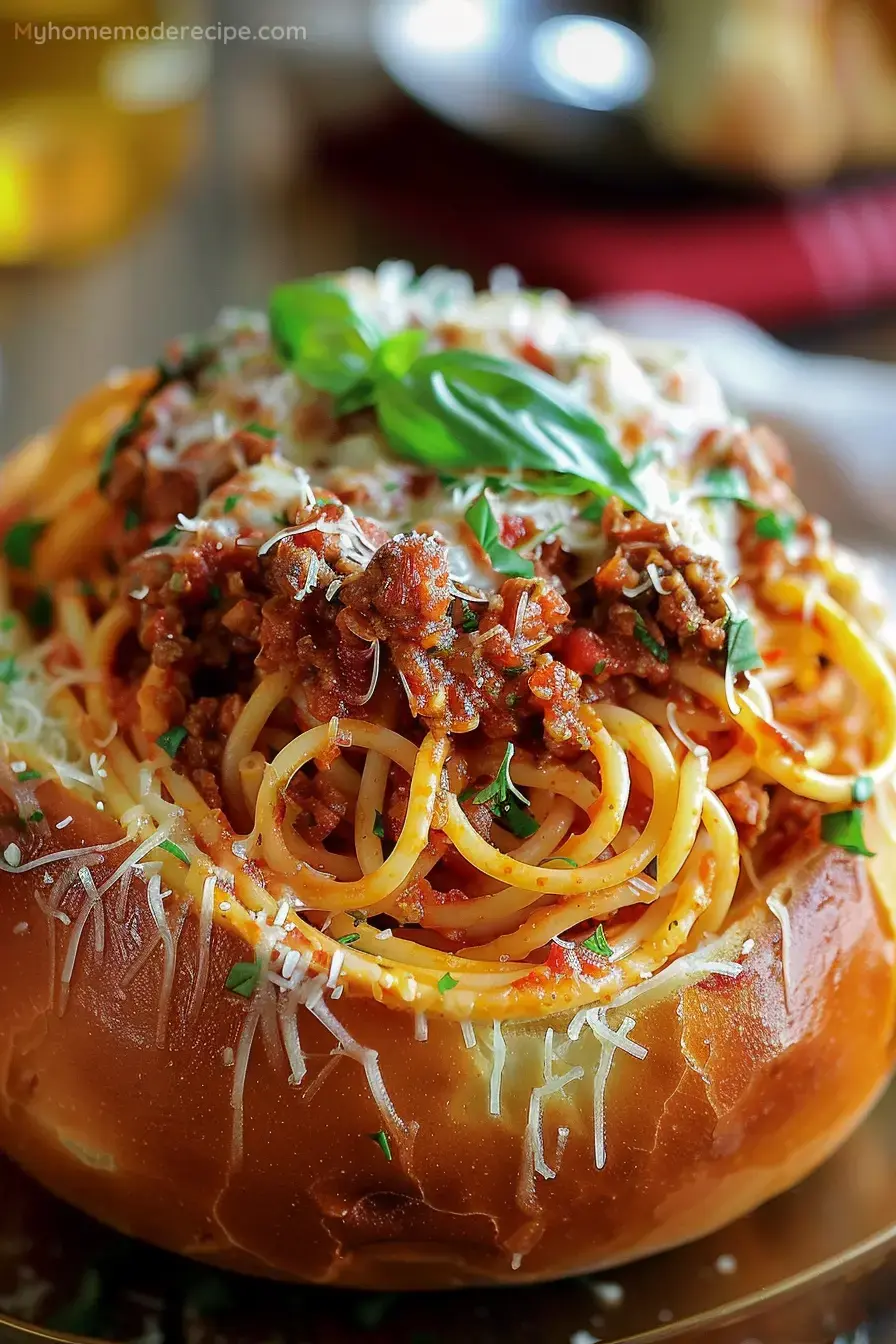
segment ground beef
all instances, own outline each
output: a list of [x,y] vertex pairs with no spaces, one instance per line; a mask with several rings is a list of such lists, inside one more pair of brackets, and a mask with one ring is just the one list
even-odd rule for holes
[[769,797],[767,792],[761,785],[745,780],[741,780],[720,790],[718,797],[728,811],[735,825],[742,846],[749,849],[755,845],[765,830],[768,821],[769,809]]

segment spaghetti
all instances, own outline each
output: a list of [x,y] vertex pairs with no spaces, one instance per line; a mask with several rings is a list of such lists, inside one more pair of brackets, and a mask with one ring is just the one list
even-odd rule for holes
[[[865,853],[861,812],[896,772],[896,685],[886,653],[840,602],[855,592],[834,551],[791,493],[777,455],[733,424],[703,382],[690,389],[683,370],[625,348],[591,321],[560,307],[564,337],[550,334],[559,312],[527,296],[471,300],[459,322],[425,312],[423,288],[387,305],[369,275],[344,277],[347,299],[374,312],[385,334],[428,349],[406,368],[368,376],[346,408],[315,366],[284,368],[261,323],[238,318],[212,332],[191,358],[177,346],[161,372],[115,377],[18,458],[5,476],[1,728],[10,757],[101,803],[128,830],[131,856],[98,888],[84,866],[85,902],[65,958],[69,977],[90,917],[100,946],[102,896],[142,861],[158,865],[149,887],[169,996],[179,925],[162,903],[162,884],[198,912],[204,948],[214,920],[232,926],[270,962],[269,930],[277,929],[281,1035],[296,1084],[304,1075],[295,1019],[299,982],[317,975],[323,989],[374,994],[426,1022],[428,1013],[491,1023],[495,1065],[489,1104],[499,1114],[504,1019],[608,1004],[702,947],[785,857],[824,838]],[[555,462],[537,437],[512,458],[530,423],[564,426]],[[599,1109],[613,1049],[630,1047],[600,1019],[605,1065],[595,1083]],[[623,363],[634,392],[624,411],[614,402],[611,372]],[[55,585],[52,620],[26,619],[47,584]],[[524,406],[496,461],[482,460],[483,423],[492,446]],[[189,1012],[198,1013],[209,970],[205,952]],[[238,1083],[259,1018],[253,1016],[239,1050]],[[0,780],[25,822],[22,786]],[[70,742],[82,743],[92,763],[71,759]],[[567,1082],[546,1076],[543,1098]]]

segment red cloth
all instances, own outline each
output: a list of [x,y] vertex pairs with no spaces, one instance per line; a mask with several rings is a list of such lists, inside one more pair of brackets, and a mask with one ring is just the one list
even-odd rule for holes
[[576,299],[639,290],[665,291],[728,306],[768,325],[782,325],[896,300],[896,183],[886,180],[839,186],[821,193],[786,199],[727,199],[720,194],[697,201],[625,203],[622,189],[600,184],[575,185],[535,163],[525,163],[473,142],[415,111],[365,133],[327,145],[324,160],[370,210],[452,264],[463,264],[480,276],[502,261],[518,267],[529,285],[559,287]]

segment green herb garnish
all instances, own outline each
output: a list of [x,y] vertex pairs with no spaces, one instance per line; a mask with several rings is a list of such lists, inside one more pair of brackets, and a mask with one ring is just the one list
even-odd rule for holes
[[171,546],[178,539],[179,530],[175,525],[165,533],[153,540],[148,548],[150,550],[163,548]]
[[376,809],[373,824],[373,834],[381,839],[385,839],[385,830],[383,814]]
[[384,1130],[370,1134],[370,1138],[378,1144],[387,1160],[391,1162],[392,1158],[391,1148],[388,1136]]
[[719,466],[710,469],[694,492],[698,497],[716,501],[730,501],[739,503],[747,507],[753,506],[747,479],[739,468]]
[[16,775],[16,779],[22,782],[41,779],[42,777],[41,773],[33,769],[29,769]]
[[379,423],[396,454],[446,472],[489,469],[546,473],[563,494],[592,492],[600,496],[618,495],[628,506],[646,510],[647,503],[633,476],[598,421],[562,382],[527,365],[471,350],[451,349],[421,356],[412,363],[403,377],[384,377],[375,389]]
[[270,300],[269,313],[272,341],[281,361],[312,386],[342,398],[368,374],[375,353],[383,338],[381,331],[361,310],[334,277],[323,276],[312,280],[281,285],[274,290]]
[[30,822],[38,823],[44,819],[44,811],[36,810],[26,819]]
[[359,941],[361,934],[354,932],[339,937],[336,941],[341,944],[345,945],[349,945]]
[[599,677],[606,670],[607,664],[607,660],[603,659],[597,661],[592,668],[592,676]]
[[874,794],[875,784],[873,778],[867,775],[858,775],[854,781],[851,792],[852,799],[855,803],[860,804],[864,803],[870,799]]
[[181,847],[171,840],[166,839],[161,842],[158,847],[168,852],[185,864],[190,865],[190,860],[187,854]]
[[40,589],[35,594],[28,608],[28,619],[33,628],[43,629],[51,625],[53,613],[53,605],[52,598],[48,590]]
[[456,987],[459,981],[453,977],[450,973],[446,972],[437,983],[437,989],[440,994],[444,994]]
[[13,615],[8,615],[0,619],[0,633],[5,633],[15,628],[16,624],[16,617]]
[[797,521],[794,517],[769,511],[758,515],[755,521],[755,532],[761,539],[785,542],[791,539],[796,531]]
[[188,735],[187,730],[182,726],[178,725],[173,727],[160,735],[156,740],[157,744],[173,759]]
[[663,663],[669,663],[669,651],[651,635],[641,614],[636,611],[634,631],[635,638],[644,645],[653,656]]
[[560,855],[556,855],[541,861],[540,866],[545,866],[550,863],[560,864],[570,868],[576,868],[580,865],[575,860],[567,856]]
[[602,924],[597,927],[581,944],[583,948],[600,956],[609,958],[612,954],[612,949],[606,938]]
[[245,426],[245,432],[254,434],[269,440],[273,440],[277,438],[277,430],[254,421]]
[[466,600],[461,599],[462,618],[461,625],[463,632],[467,633],[471,633],[477,630],[479,625],[479,617]]
[[859,808],[828,813],[821,817],[821,835],[825,842],[831,845],[840,847],[850,853],[875,858],[874,852],[870,851],[865,842],[862,829],[863,815]]
[[496,572],[519,577],[533,577],[534,567],[531,561],[525,559],[516,552],[501,543],[498,523],[492,510],[487,494],[483,491],[466,512],[465,519]]
[[10,685],[21,677],[21,673],[16,660],[14,656],[8,656],[0,660],[0,684]]
[[742,673],[763,667],[762,659],[756,645],[754,628],[748,616],[732,614],[727,625],[726,650],[726,663],[728,672],[735,677]]
[[260,979],[261,967],[259,961],[235,963],[231,969],[225,982],[225,988],[230,991],[247,999],[251,998],[257,987]]
[[105,490],[111,478],[112,471],[117,454],[140,427],[150,402],[164,387],[173,382],[185,380],[192,382],[211,354],[211,348],[197,342],[176,364],[170,364],[163,360],[156,365],[154,382],[140,400],[134,410],[112,435],[105,448],[100,462],[98,483],[101,491]]
[[223,506],[223,514],[228,514],[233,511],[242,496],[236,495],[230,495],[226,497]]
[[538,824],[529,811],[529,799],[514,786],[509,769],[514,751],[514,745],[508,742],[503,760],[493,781],[478,791],[467,790],[461,797],[462,801],[471,796],[473,802],[488,805],[492,814],[518,838],[527,838],[537,831]]
[[6,558],[14,568],[29,569],[32,563],[34,545],[48,526],[47,522],[36,519],[24,519],[12,525],[3,540],[3,552]]
[[133,507],[126,510],[124,517],[124,528],[125,532],[130,532],[139,527],[141,520],[139,513]]

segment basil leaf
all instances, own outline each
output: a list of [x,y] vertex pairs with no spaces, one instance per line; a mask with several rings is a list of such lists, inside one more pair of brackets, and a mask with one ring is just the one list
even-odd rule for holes
[[496,572],[519,577],[532,577],[534,573],[534,564],[503,544],[499,541],[499,527],[487,496],[484,491],[474,502],[466,512],[465,519],[479,542]]
[[413,363],[402,378],[384,377],[377,386],[377,409],[380,425],[396,454],[430,466],[439,471],[497,469],[542,471],[574,478],[568,488],[575,493],[590,490],[601,495],[617,494],[626,504],[646,512],[647,504],[630,471],[598,422],[561,382],[529,366],[475,351],[452,349],[422,356]]
[[251,998],[258,985],[260,978],[261,967],[259,961],[235,963],[232,967],[225,982],[225,988],[230,991],[245,998]]
[[761,514],[756,518],[755,525],[756,535],[763,539],[785,542],[792,538],[796,530],[797,520],[790,516],[776,514],[770,511]]
[[342,398],[369,372],[374,353],[382,340],[382,333],[358,308],[344,288],[327,276],[310,281],[289,283],[276,288],[271,296],[269,313],[272,341],[281,361],[312,386]]
[[863,815],[860,808],[824,814],[821,819],[821,834],[826,843],[842,848],[850,853],[867,857],[875,857],[875,853],[868,849],[864,839],[862,825]]
[[609,957],[612,955],[612,949],[606,938],[602,924],[598,925],[597,929],[582,942],[581,947],[600,956]]
[[343,393],[336,396],[334,400],[334,412],[337,417],[345,416],[373,405],[375,401],[376,385],[372,379],[365,376],[360,379]]
[[718,466],[710,469],[694,491],[695,497],[716,501],[730,501],[739,503],[750,508],[752,503],[748,482],[743,472],[738,468]]
[[733,676],[762,667],[763,663],[755,642],[755,635],[752,623],[747,616],[732,614],[728,623],[726,644],[727,668]]
[[858,775],[854,781],[851,792],[853,801],[859,804],[866,802],[873,796],[875,787],[874,781],[872,777],[867,775]]
[[6,558],[14,568],[29,569],[32,563],[34,545],[48,525],[45,521],[34,519],[24,519],[12,525],[3,540],[3,552]]

